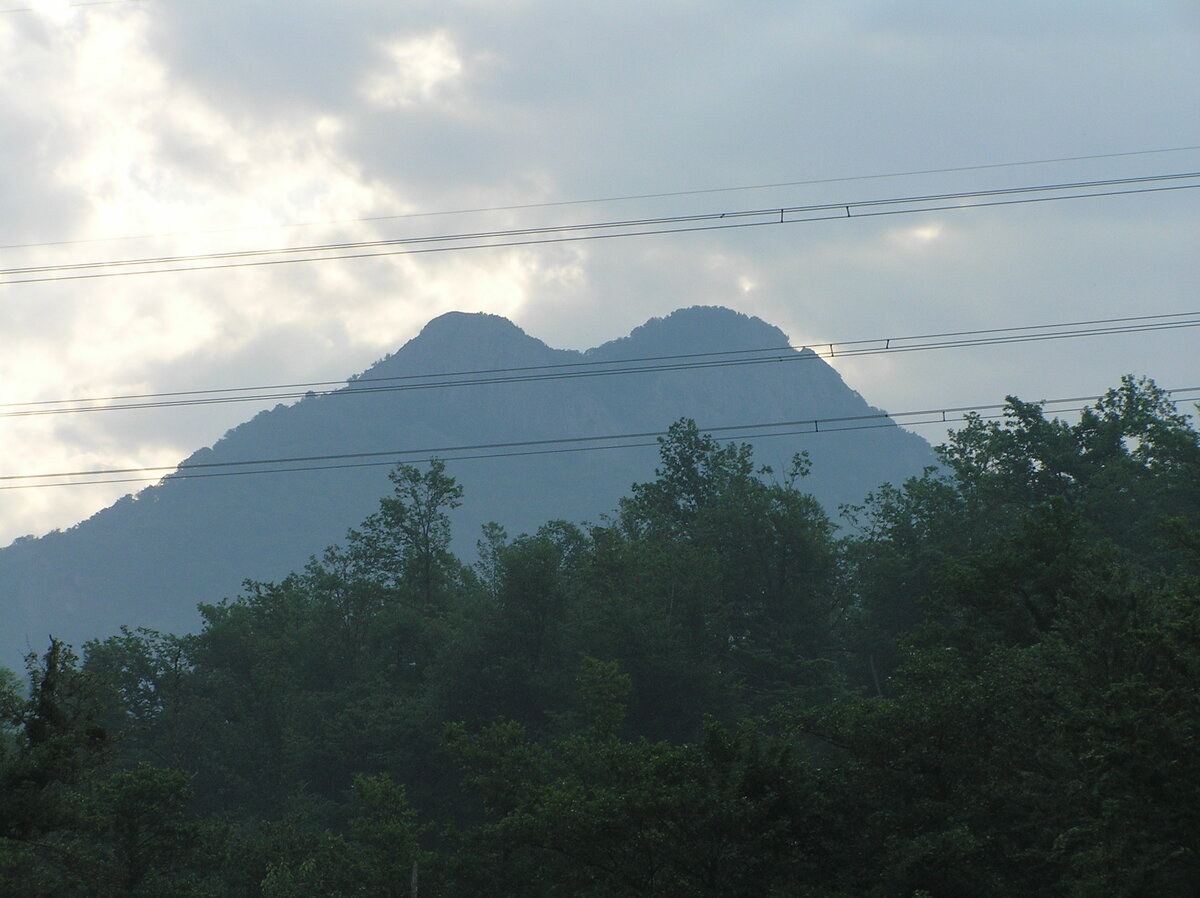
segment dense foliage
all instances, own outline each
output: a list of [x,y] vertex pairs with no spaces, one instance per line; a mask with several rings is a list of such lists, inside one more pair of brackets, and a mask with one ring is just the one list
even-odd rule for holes
[[203,631],[180,637],[135,628],[87,646],[82,664],[60,643],[30,662],[28,683],[0,682],[0,896],[555,896],[1184,896],[1200,889],[1200,436],[1151,382],[1127,379],[1073,424],[1047,419],[1039,406],[1010,399],[1002,422],[973,418],[940,449],[944,467],[870,496],[842,535],[803,490],[804,458],[783,476],[755,466],[748,446],[721,445],[681,420],[663,441],[656,480],[634,486],[611,520],[586,528],[557,520],[511,540],[497,524],[485,528],[474,567],[450,554],[447,514],[463,493],[441,464],[397,468],[378,512],[304,569],[277,583],[247,583],[243,596],[203,608]]

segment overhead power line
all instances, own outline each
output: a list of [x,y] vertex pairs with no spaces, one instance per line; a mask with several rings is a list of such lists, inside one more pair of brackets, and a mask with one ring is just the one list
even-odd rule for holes
[[[657,440],[668,435],[667,431],[640,432],[373,451],[183,464],[175,466],[148,466],[0,476],[1,490],[179,480],[206,477],[282,473],[393,465],[400,462],[427,461],[437,458],[447,462],[572,452],[636,448],[656,445]],[[885,427],[899,427],[898,419],[912,426],[958,422],[974,414],[986,420],[1001,417],[1008,404],[1000,403],[895,412],[877,412],[845,416],[701,427],[703,431],[723,440],[754,439],[793,435],[818,435]],[[1095,395],[1039,400],[1039,404],[1058,414],[1080,411],[1103,397]],[[1165,390],[1168,395],[1189,398],[1200,395],[1200,386]],[[130,474],[136,476],[111,479],[46,482],[31,482],[70,477],[105,477]]]
[[[852,357],[867,355],[975,347],[1200,327],[1200,311],[1090,320],[1053,324],[997,328],[861,340],[655,356],[603,361],[592,361],[353,379],[349,381],[328,381],[23,402],[0,404],[0,418],[136,409],[151,409],[245,402],[283,401],[312,395],[350,397],[419,390],[550,381],[605,376],[630,375]],[[313,387],[336,387],[316,394]]]
[[1022,204],[1193,189],[1200,186],[1200,172],[1195,171],[1128,178],[1092,180],[950,193],[917,195],[795,206],[788,206],[638,219],[628,219],[532,228],[522,228],[263,249],[97,261],[0,269],[0,285],[35,283],[249,267],[550,244],[788,224]]
[[[439,210],[430,210],[340,219],[317,220],[267,225],[246,225],[224,228],[10,244],[0,245],[0,249],[19,249],[197,236],[357,224],[414,219],[542,209],[741,192],[956,173],[1167,154],[1200,150],[1200,145],[1185,146],[1045,158],[848,176],[828,177],[799,180],[600,197]],[[127,2],[127,0],[107,0],[107,2]]]

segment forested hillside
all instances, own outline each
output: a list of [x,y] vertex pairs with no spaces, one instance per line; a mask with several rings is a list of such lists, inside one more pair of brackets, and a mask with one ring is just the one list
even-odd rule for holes
[[442,464],[397,468],[377,511],[306,567],[275,583],[249,583],[240,598],[203,607],[203,630],[185,637],[136,628],[78,650],[56,643],[30,661],[28,689],[14,675],[0,696],[0,896],[578,896],[1189,896],[1200,881],[1200,436],[1153,383],[1127,378],[1073,424],[1046,418],[1039,406],[1011,399],[1002,422],[971,418],[940,450],[944,467],[876,492],[854,512],[855,529],[838,529],[805,488],[806,458],[774,471],[759,468],[749,447],[715,442],[685,418],[662,440],[656,477],[632,487],[610,520],[585,528],[555,520],[521,536],[488,527],[473,567],[451,554],[450,512],[466,497]]

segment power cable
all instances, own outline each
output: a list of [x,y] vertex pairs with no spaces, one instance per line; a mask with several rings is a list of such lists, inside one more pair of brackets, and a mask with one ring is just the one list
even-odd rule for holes
[[1171,174],[1051,184],[943,194],[920,195],[860,201],[682,215],[573,224],[397,238],[217,252],[19,267],[0,269],[0,276],[76,271],[93,269],[228,260],[303,253],[328,253],[396,246],[533,236],[581,231],[644,228],[673,224],[707,222],[731,219],[833,211],[847,212],[836,217],[851,217],[850,209],[863,209],[872,207],[1052,191],[1088,189],[1200,178],[1200,171]]
[[[640,447],[656,443],[601,445],[622,441],[665,438],[669,431],[642,432],[486,443],[305,456],[267,458],[225,462],[205,462],[167,466],[152,466],[0,476],[0,481],[43,480],[54,478],[136,474],[141,476],[116,480],[92,480],[51,483],[25,483],[0,486],[0,490],[135,482],[170,481],[203,477],[327,470],[394,464],[405,457],[424,462],[436,458],[446,462],[575,451]],[[880,427],[899,427],[897,419],[922,419],[909,422],[913,426],[958,422],[977,414],[983,420],[1002,416],[1007,402],[887,413],[882,411],[855,415],[700,428],[708,434],[736,434],[719,439],[755,439],[774,436],[836,433]],[[1095,402],[1104,397],[1096,395],[1039,400],[1040,407]],[[1168,395],[1200,393],[1200,386],[1163,390]],[[252,470],[229,470],[263,465],[309,465],[305,467],[276,467]],[[1088,406],[1053,409],[1056,413],[1080,411]],[[353,464],[312,465],[317,462],[337,462],[355,460]],[[385,458],[390,461],[364,462],[360,460]]]
[[[856,218],[1149,193],[1196,188],[1200,183],[1162,184],[1174,181],[1193,181],[1200,178],[1200,171],[1127,178],[1098,180],[855,201],[565,225],[276,248],[0,269],[0,285],[35,283],[355,259],[574,242],[622,237],[646,236]],[[210,261],[215,264],[179,264]],[[31,274],[48,276],[12,277]]]
[[[249,225],[227,228],[0,245],[0,249],[22,249],[195,236],[352,224],[552,208],[762,190],[953,173],[1154,155],[1200,150],[1200,144],[1156,149],[1080,155],[862,175],[832,177],[758,184],[612,196],[584,199],[553,201],[405,213],[269,225]],[[107,2],[126,2],[126,0],[107,0]]]
[[[883,354],[998,345],[1200,327],[1200,311],[1091,320],[1057,324],[985,329],[913,336],[774,347],[492,369],[356,379],[352,381],[319,382],[143,394],[0,404],[0,418],[121,410],[162,408],[306,398],[310,395],[347,397],[457,387],[537,382],[604,376],[641,374]],[[314,393],[311,387],[336,385],[339,389]]]

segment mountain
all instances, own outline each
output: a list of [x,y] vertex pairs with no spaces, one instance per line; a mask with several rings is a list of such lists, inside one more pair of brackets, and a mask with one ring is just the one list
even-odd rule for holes
[[[627,336],[582,353],[553,349],[497,315],[450,313],[431,321],[417,337],[332,393],[316,395],[260,413],[184,461],[181,466],[417,449],[434,450],[466,490],[463,504],[454,515],[455,549],[470,561],[481,524],[494,519],[514,534],[533,529],[551,518],[598,521],[635,482],[653,478],[657,454],[650,436],[642,447],[495,457],[504,451],[532,452],[537,446],[498,448],[498,444],[663,431],[681,416],[693,417],[701,428],[880,414],[811,351],[785,349],[790,341],[780,330],[758,319],[719,308],[696,307],[647,322]],[[0,551],[0,664],[15,665],[26,650],[44,650],[50,634],[73,643],[109,634],[122,624],[182,632],[197,626],[196,604],[236,594],[244,578],[272,581],[298,568],[367,516],[390,489],[386,471],[395,459],[365,458],[306,462],[295,467],[354,463],[363,466],[246,476],[172,477],[118,502],[68,530],[18,541]],[[891,426],[754,439],[756,460],[784,473],[794,452],[809,450],[813,471],[805,486],[834,513],[842,502],[856,502],[882,481],[898,482],[934,462],[930,447],[920,437]],[[769,363],[731,364],[729,355],[670,360],[664,357],[779,347]],[[619,373],[637,359],[653,359],[666,370]],[[455,453],[448,448],[484,444],[497,448]],[[580,449],[588,442],[541,448]]]

